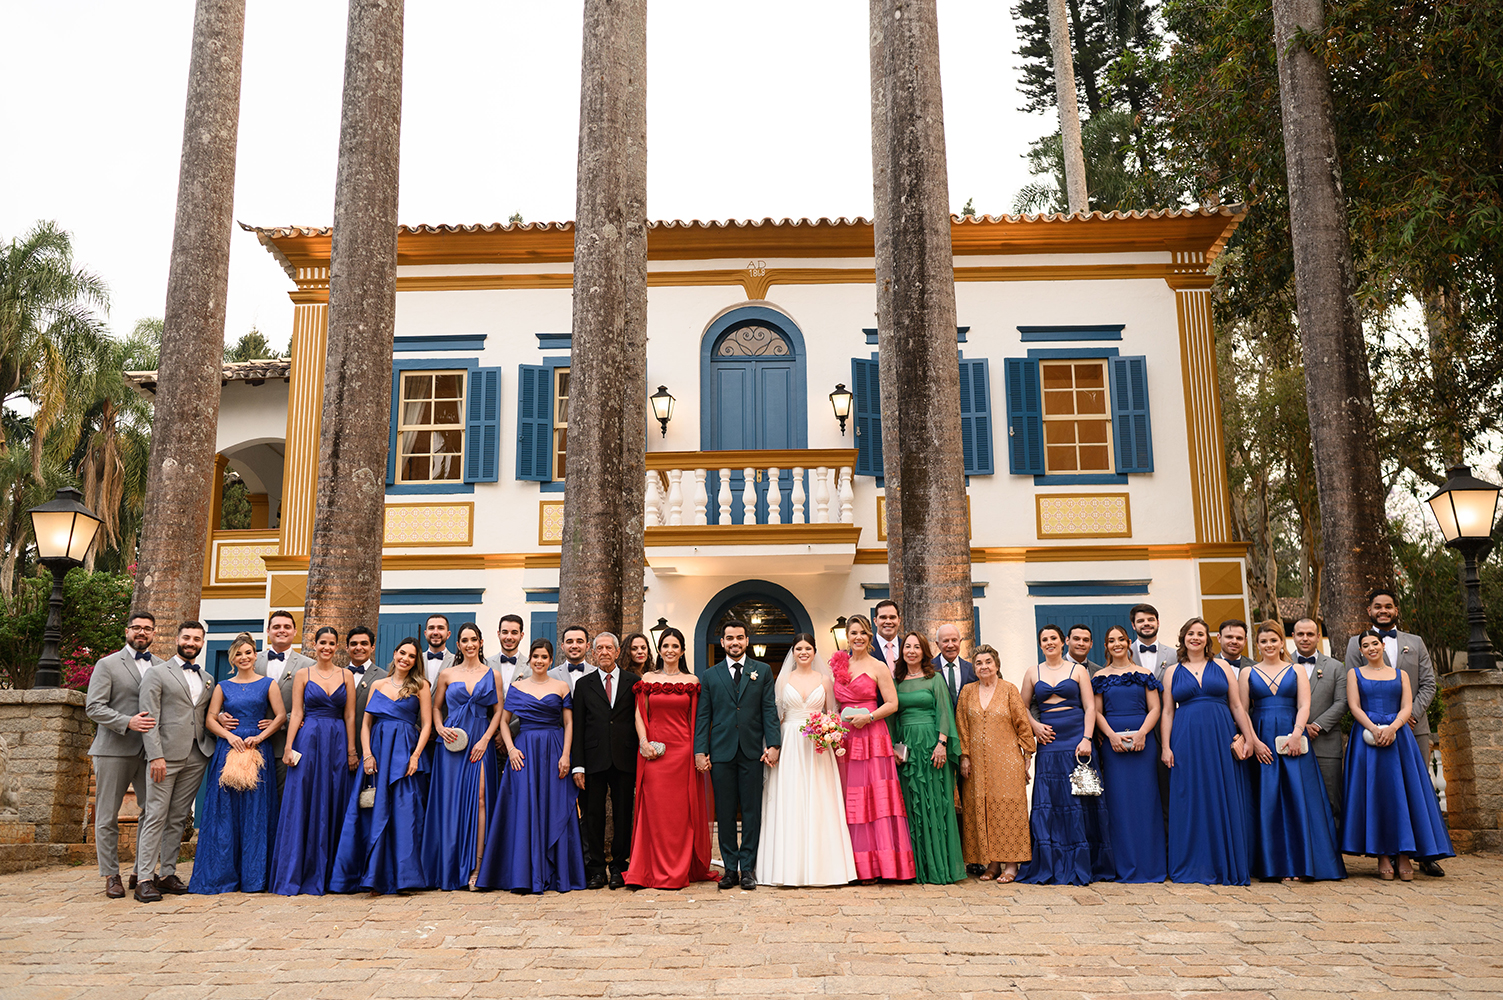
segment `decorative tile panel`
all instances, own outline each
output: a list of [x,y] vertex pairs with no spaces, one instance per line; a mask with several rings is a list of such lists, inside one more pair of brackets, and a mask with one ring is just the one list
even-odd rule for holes
[[385,511],[384,547],[466,546],[473,543],[473,502],[458,503],[434,503],[388,504]]
[[220,543],[216,548],[215,582],[222,583],[256,582],[266,580],[266,571],[262,556],[278,554],[279,542],[274,540],[269,542]]
[[[886,499],[885,495],[881,495],[876,498],[877,522],[877,540],[886,542],[887,538],[887,526]],[[973,531],[971,517],[971,499],[968,494],[966,499],[967,513],[967,528],[968,538],[973,538]]]
[[1132,533],[1128,497],[1126,493],[1108,494],[1037,494],[1037,537],[1042,539],[1130,537]]
[[540,502],[539,527],[539,544],[561,544],[563,535],[564,519],[564,500],[545,500]]

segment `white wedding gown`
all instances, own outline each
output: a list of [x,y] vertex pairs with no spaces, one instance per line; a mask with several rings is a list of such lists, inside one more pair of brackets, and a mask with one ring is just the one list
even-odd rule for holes
[[763,791],[762,822],[756,876],[764,885],[805,886],[845,885],[857,879],[851,839],[846,820],[844,795],[835,752],[818,753],[800,729],[814,711],[837,712],[835,704],[825,705],[825,686],[819,685],[805,698],[790,684],[781,685],[782,745],[777,765],[767,769]]

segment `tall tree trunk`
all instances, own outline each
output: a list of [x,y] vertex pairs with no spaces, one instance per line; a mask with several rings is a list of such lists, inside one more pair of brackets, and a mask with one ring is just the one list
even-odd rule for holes
[[198,618],[216,448],[236,157],[245,10],[244,0],[198,0],[195,13],[174,236],[169,273],[134,604],[152,612],[163,624],[153,648],[159,655],[171,655],[175,648],[176,622]]
[[[889,80],[885,70],[882,38],[886,22],[883,17],[885,0],[869,0],[869,60],[872,109],[872,144],[874,205],[886,204],[892,183],[888,159],[887,85]],[[901,469],[898,463],[885,464],[883,472],[887,556],[889,567],[889,597],[901,608],[904,604],[903,575],[894,569],[902,566],[902,519],[898,498],[901,494]],[[890,254],[875,254],[877,324],[879,331],[890,328],[892,320],[892,259]],[[878,351],[879,399],[889,406],[898,398],[901,388],[895,352]],[[896,419],[882,419],[881,442],[884,454],[900,454],[899,424]]]
[[874,134],[885,135],[886,178],[874,182],[876,268],[888,284],[878,295],[891,294],[890,322],[879,328],[879,354],[892,368],[897,391],[883,396],[885,441],[888,421],[896,423],[897,449],[884,449],[884,477],[902,483],[897,497],[887,496],[889,518],[895,509],[903,533],[899,559],[889,552],[889,578],[902,578],[907,625],[932,636],[941,624],[956,624],[968,649],[973,637],[970,553],[960,425],[959,378],[951,228],[935,0],[882,0],[871,43],[879,47],[884,99],[874,102]]
[[586,0],[584,14],[570,378],[571,406],[589,416],[571,424],[568,444],[559,605],[560,626],[581,624],[591,631],[640,629],[643,609],[643,525],[646,400],[646,0]]
[[1060,122],[1068,209],[1071,214],[1087,211],[1089,207],[1076,82],[1074,71],[1070,31],[1071,23],[1065,0],[1049,0],[1050,38]]
[[356,624],[375,626],[379,615],[385,486],[389,436],[398,226],[398,197],[404,24],[403,0],[350,0],[344,84],[331,251],[328,340],[320,430],[320,459],[302,641],[309,647],[315,627],[332,624],[343,633]]
[[1371,588],[1393,584],[1393,562],[1387,538],[1381,470],[1374,449],[1374,411],[1370,375],[1361,322],[1354,296],[1355,280],[1342,187],[1342,176],[1332,119],[1330,85],[1324,65],[1297,36],[1307,32],[1317,36],[1323,31],[1322,0],[1274,0],[1273,8],[1287,170],[1299,326],[1322,526],[1325,568],[1322,589],[1322,612],[1335,654],[1340,656],[1348,638],[1366,625],[1365,595]]

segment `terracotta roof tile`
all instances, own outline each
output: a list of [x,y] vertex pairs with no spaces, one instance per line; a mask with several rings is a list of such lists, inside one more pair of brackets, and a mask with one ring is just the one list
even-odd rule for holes
[[[291,364],[290,358],[276,359],[257,359],[248,361],[224,363],[222,370],[222,383],[233,381],[256,381],[289,377]],[[130,371],[125,373],[126,379],[140,391],[154,395],[158,379],[158,371],[146,371]]]

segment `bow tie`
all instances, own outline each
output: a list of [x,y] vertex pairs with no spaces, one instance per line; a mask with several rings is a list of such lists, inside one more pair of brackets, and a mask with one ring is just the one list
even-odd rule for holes
[[138,661],[144,661],[149,663],[152,659],[152,655],[149,650],[134,651],[134,658]]
[[1147,644],[1140,643],[1140,651],[1146,653],[1156,653],[1158,649],[1157,643]]
[[351,663],[348,668],[353,674],[362,675],[366,672],[366,665],[364,664],[358,665]]
[[286,661],[286,652],[268,651],[266,654],[268,661],[277,660],[284,662]]
[[582,663],[578,664],[568,663],[567,666],[568,672],[572,673],[585,671],[587,665]]
[[201,669],[197,663],[190,661],[182,663],[182,668],[185,670],[191,670],[196,673],[200,673]]
[[1396,639],[1398,632],[1396,628],[1383,629],[1379,628],[1375,628],[1374,630],[1380,638],[1392,638]]
[[1313,656],[1296,655],[1296,663],[1301,664],[1312,664],[1317,662],[1317,657],[1312,655]]
[[427,660],[443,660],[447,654],[443,651],[434,652],[430,650],[426,654]]
[[515,665],[518,661],[517,656],[507,656],[504,654],[498,654],[498,664],[502,663]]

